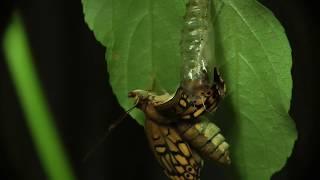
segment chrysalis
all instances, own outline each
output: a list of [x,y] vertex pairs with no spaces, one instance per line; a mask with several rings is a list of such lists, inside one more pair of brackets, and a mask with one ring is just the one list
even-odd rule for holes
[[211,86],[210,76],[212,73],[213,66],[210,63],[213,57],[212,53],[214,48],[210,47],[212,26],[211,19],[210,6],[211,0],[189,0],[184,18],[184,23],[182,31],[181,44],[181,55],[183,64],[181,72],[181,86],[188,92],[192,94],[193,89],[200,86]]
[[183,64],[181,70],[181,81],[180,86],[172,98],[166,100],[166,102],[161,105],[157,106],[157,110],[162,114],[169,117],[176,117],[185,120],[189,120],[196,119],[205,112],[214,112],[216,109],[218,104],[225,94],[226,88],[224,82],[219,73],[217,68],[216,68],[211,64],[214,50],[211,46],[213,39],[211,38],[213,26],[212,27],[210,12],[210,0],[190,0],[187,5],[186,9],[186,13],[184,17],[184,23],[182,31],[181,43],[181,55]]

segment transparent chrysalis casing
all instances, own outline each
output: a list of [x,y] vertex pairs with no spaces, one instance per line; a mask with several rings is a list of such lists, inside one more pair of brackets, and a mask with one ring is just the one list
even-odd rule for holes
[[186,9],[186,13],[184,17],[184,23],[182,31],[181,44],[181,52],[182,62],[181,79],[182,87],[186,89],[190,89],[190,86],[198,85],[202,85],[202,84],[210,86],[211,82],[211,75],[213,72],[214,50],[213,27],[211,20],[211,0],[190,0],[187,5]]

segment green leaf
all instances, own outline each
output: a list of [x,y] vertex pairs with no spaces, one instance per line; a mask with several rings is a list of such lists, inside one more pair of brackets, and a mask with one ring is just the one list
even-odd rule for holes
[[217,61],[222,69],[223,75],[228,86],[228,96],[216,117],[222,121],[223,129],[228,130],[228,138],[232,147],[232,153],[233,165],[236,170],[240,179],[248,180],[252,179],[269,179],[272,174],[282,168],[291,152],[296,136],[296,132],[294,123],[288,114],[291,96],[292,83],[290,71],[291,71],[291,51],[284,30],[272,13],[256,1],[242,0],[226,0],[222,1],[216,1],[215,5],[218,19],[217,17],[215,24],[216,28],[216,49]]
[[[297,135],[294,124],[288,113],[290,104],[292,83],[291,76],[291,51],[284,30],[272,13],[255,0],[214,0],[212,10],[215,33],[215,47],[216,63],[220,68],[228,88],[227,96],[215,116],[216,122],[221,128],[231,144],[232,166],[229,179],[256,180],[269,180],[273,173],[281,169],[290,155]],[[86,21],[95,34],[98,41],[107,47],[107,54],[108,68],[110,75],[110,82],[121,105],[126,109],[134,104],[126,97],[129,91],[135,89],[151,89],[154,80],[159,89],[164,89],[171,93],[175,91],[179,83],[179,76],[181,63],[179,42],[185,8],[185,1],[179,0],[141,0],[137,1],[117,0],[82,0],[85,14]],[[143,118],[136,112],[132,115],[142,124]]]
[[[82,0],[83,4],[86,22],[94,32],[96,37],[101,43],[107,47],[106,57],[110,76],[110,80],[113,90],[123,108],[128,109],[133,106],[133,101],[127,98],[128,92],[135,89],[147,89],[151,90],[154,82],[162,86],[158,88],[173,93],[176,89],[179,83],[180,59],[179,49],[180,33],[182,26],[182,18],[184,14],[185,5],[184,1],[178,0],[163,1],[159,0],[152,1],[148,0],[131,1],[125,0]],[[140,111],[135,111],[131,114],[141,124],[143,124],[143,116]]]

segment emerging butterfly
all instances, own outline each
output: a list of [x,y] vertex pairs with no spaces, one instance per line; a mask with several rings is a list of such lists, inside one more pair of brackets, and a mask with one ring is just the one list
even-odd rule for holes
[[159,95],[149,91],[140,90],[136,90],[129,92],[129,97],[134,98],[136,102],[136,106],[143,111],[146,117],[145,125],[145,129],[148,140],[152,150],[156,158],[164,170],[165,174],[172,180],[183,180],[187,179],[196,180],[200,179],[200,171],[203,164],[202,158],[214,160],[224,164],[230,164],[229,150],[229,146],[225,139],[220,133],[220,129],[211,122],[207,121],[203,121],[198,118],[206,112],[213,112],[217,109],[218,104],[225,95],[226,87],[217,69],[213,69],[213,80],[210,80],[209,74],[211,74],[209,62],[211,57],[210,53],[212,49],[208,45],[210,41],[209,32],[212,27],[210,19],[210,0],[189,0],[186,10],[184,25],[182,32],[181,45],[181,54],[183,62],[180,86],[174,95],[165,94]]
[[[193,116],[193,120],[187,121],[183,120],[183,115],[176,113],[177,106],[181,108],[181,112],[190,112],[188,106],[193,103],[186,96],[180,95],[183,93],[176,93],[173,97],[168,94],[161,95],[159,96],[151,92],[142,90],[135,90],[129,93],[129,97],[134,98],[136,102],[136,106],[144,112],[146,117],[145,125],[145,129],[148,140],[152,150],[154,152],[155,156],[163,168],[165,173],[171,179],[200,179],[200,171],[203,164],[201,157],[217,161],[224,164],[230,164],[229,151],[229,146],[225,139],[220,133],[220,129],[211,122],[197,120],[201,113],[197,114],[197,116]],[[198,98],[211,102],[203,104],[201,102],[201,106],[191,106],[196,108],[193,113],[199,111],[197,108],[202,108],[206,104],[207,104],[208,109],[216,110],[218,103],[223,97],[225,92],[225,88],[223,83],[223,91],[219,92],[219,84],[213,83],[215,88],[211,88],[212,92],[210,95],[200,93]],[[183,97],[187,105],[187,106],[180,107],[180,102]],[[219,75],[219,83],[224,82]],[[173,116],[167,116],[170,112],[174,114]],[[166,112],[165,115],[161,112]]]

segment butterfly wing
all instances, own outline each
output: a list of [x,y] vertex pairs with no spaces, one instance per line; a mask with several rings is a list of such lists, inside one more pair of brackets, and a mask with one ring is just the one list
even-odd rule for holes
[[222,98],[220,95],[216,85],[210,86],[202,86],[199,88],[194,90],[193,94],[186,93],[184,89],[180,87],[177,91],[173,98],[169,100],[162,103],[158,103],[154,105],[157,111],[161,113],[163,116],[177,118],[188,121],[189,120],[193,121],[199,117],[206,112],[213,112],[217,110],[218,105]]
[[164,170],[165,174],[172,180],[200,180],[200,172],[202,165],[202,160],[198,154],[192,150],[188,144],[183,140],[177,132],[176,129],[168,125],[161,125],[149,119],[147,119],[145,123],[145,129],[148,140],[152,150],[156,158]]

